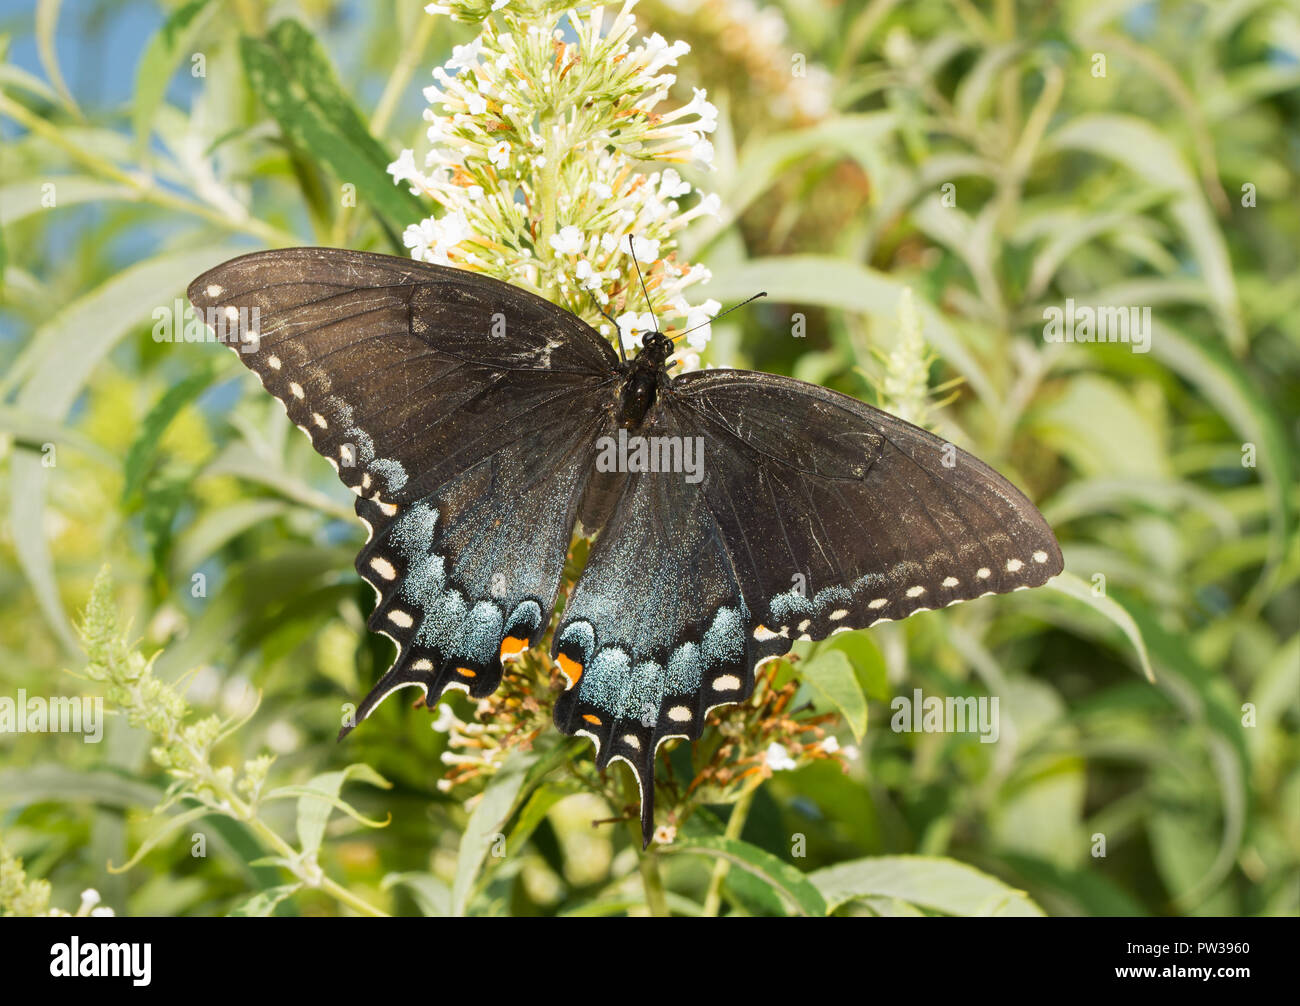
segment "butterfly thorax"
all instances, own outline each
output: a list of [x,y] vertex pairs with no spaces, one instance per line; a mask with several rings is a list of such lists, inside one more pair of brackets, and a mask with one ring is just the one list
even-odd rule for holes
[[642,348],[634,359],[627,365],[626,376],[622,386],[620,402],[619,423],[623,428],[634,429],[642,424],[656,399],[660,386],[670,380],[667,373],[666,361],[673,348],[671,340],[656,331],[644,336]]

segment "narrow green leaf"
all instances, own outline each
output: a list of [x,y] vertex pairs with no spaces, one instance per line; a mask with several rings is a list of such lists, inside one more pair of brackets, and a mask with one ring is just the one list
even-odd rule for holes
[[169,388],[147,414],[140,427],[140,431],[128,450],[124,464],[123,501],[130,500],[140,489],[161,439],[172,422],[185,406],[198,397],[212,382],[212,371],[204,367]]
[[465,916],[480,868],[494,844],[505,839],[503,829],[523,790],[531,768],[539,759],[535,752],[517,752],[510,755],[488,784],[467,823],[461,841],[452,892],[451,914],[457,917]]
[[259,892],[237,906],[227,913],[227,917],[268,917],[272,915],[279,904],[296,893],[303,885],[299,883],[291,883],[270,888]]
[[361,781],[383,789],[390,789],[392,785],[367,764],[355,763],[342,770],[323,773],[314,777],[303,787],[283,787],[267,795],[267,799],[283,795],[299,794],[297,817],[297,832],[301,851],[308,855],[316,855],[323,840],[326,826],[333,809],[340,809],[357,820],[370,826],[382,826],[379,822],[370,822],[338,798],[343,784],[351,780]]
[[59,765],[39,764],[29,767],[0,770],[0,802],[7,804],[48,801],[67,802],[84,802],[125,809],[150,808],[162,801],[165,793],[157,787],[107,771],[81,771]]
[[907,903],[954,916],[1040,916],[1045,914],[1027,895],[968,865],[947,858],[915,856],[887,856],[862,859],[817,870],[807,876],[825,898],[830,911],[859,898],[895,898]]
[[1108,596],[1096,594],[1090,585],[1066,570],[1050,580],[1044,585],[1061,594],[1083,602],[1120,628],[1132,643],[1143,673],[1150,682],[1156,681],[1142,633],[1129,613],[1119,604]]
[[152,36],[137,65],[134,95],[132,101],[132,118],[137,144],[142,152],[147,146],[154,114],[163,100],[167,86],[195,36],[206,18],[199,17],[208,6],[210,0],[192,0],[173,11],[158,31]]
[[429,210],[404,187],[395,185],[386,168],[393,159],[370,134],[357,110],[338,83],[328,59],[310,32],[291,18],[278,23],[265,39],[241,38],[241,55],[250,83],[289,141],[328,166],[340,182],[355,184],[358,196],[368,202],[391,226],[399,230],[429,215]]
[[1256,444],[1256,471],[1268,490],[1270,509],[1270,554],[1257,589],[1261,597],[1267,593],[1270,581],[1282,561],[1293,526],[1293,504],[1287,497],[1294,489],[1293,446],[1282,425],[1277,411],[1262,392],[1258,382],[1246,374],[1238,363],[1221,350],[1196,339],[1164,321],[1154,321],[1152,335],[1152,355],[1160,362],[1194,384],[1238,432],[1245,442]]
[[1105,157],[1117,162],[1152,185],[1174,188],[1179,194],[1168,211],[1182,231],[1201,270],[1201,276],[1211,295],[1228,344],[1237,352],[1244,351],[1247,344],[1233,271],[1225,240],[1197,178],[1168,137],[1151,123],[1129,115],[1100,114],[1077,116],[1048,137],[1043,148],[1054,150],[1075,149],[1087,154]]
[[422,914],[427,917],[448,917],[451,913],[451,891],[443,881],[429,873],[413,872],[387,874],[383,879],[381,886],[383,890],[389,890],[394,887],[402,887],[410,892]]
[[81,113],[62,75],[57,54],[56,37],[61,5],[61,0],[38,0],[35,12],[35,32],[38,56],[43,69],[61,100],[67,108],[79,117]]
[[820,917],[828,913],[827,902],[808,876],[764,850],[743,841],[722,836],[699,835],[659,848],[660,854],[700,854],[722,859],[758,878],[774,890],[800,915]]
[[[129,330],[156,307],[169,309],[194,276],[233,255],[236,249],[219,247],[163,255],[125,270],[63,308],[41,326],[0,383],[0,396],[21,385],[16,401],[17,408],[29,415],[61,422],[98,363]],[[76,652],[77,643],[60,600],[48,541],[43,533],[46,470],[38,457],[22,451],[11,459],[11,477],[14,488],[10,502],[11,525],[23,532],[15,535],[15,549],[22,569],[49,625],[69,652]]]

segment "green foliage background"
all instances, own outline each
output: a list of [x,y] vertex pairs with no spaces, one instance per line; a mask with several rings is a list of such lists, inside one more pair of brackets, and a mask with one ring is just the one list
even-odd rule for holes
[[[388,643],[364,633],[371,595],[350,570],[359,533],[346,492],[235,359],[211,346],[155,343],[150,316],[204,269],[245,249],[312,242],[401,253],[400,230],[426,212],[384,169],[421,134],[419,86],[472,29],[422,14],[419,4],[199,0],[153,7],[42,2],[0,24],[0,233],[4,242],[0,356],[0,695],[96,694],[73,624],[103,563],[113,568],[117,606],[160,682],[186,680],[196,714],[240,717],[247,687],[263,695],[249,722],[211,746],[212,765],[238,765],[268,749],[287,799],[268,804],[258,826],[209,808],[190,826],[158,837],[168,776],[149,758],[149,733],[116,717],[97,746],[70,735],[0,736],[0,842],[67,908],[87,886],[125,914],[336,913],[367,905],[393,912],[608,914],[645,911],[642,881],[663,882],[673,912],[699,913],[718,856],[734,864],[719,893],[729,913],[1297,914],[1300,910],[1300,556],[1295,528],[1297,415],[1300,398],[1300,16],[1292,3],[920,1],[777,4],[789,34],[773,42],[737,2],[648,0],[637,9],[645,29],[693,43],[677,86],[706,86],[722,113],[709,189],[722,194],[723,219],[689,231],[686,253],[715,272],[706,294],[728,304],[765,288],[768,302],[715,327],[712,362],[792,374],[871,400],[897,333],[899,291],[910,286],[934,360],[930,385],[961,379],[937,426],[1028,489],[1062,539],[1071,584],[967,604],[856,634],[846,651],[868,700],[869,725],[849,773],[826,761],[773,776],[726,829],[730,806],[704,809],[671,847],[643,859],[627,828],[591,824],[623,810],[551,785],[543,769],[573,754],[547,738],[532,761],[499,774],[471,818],[462,791],[439,792],[445,737],[393,702],[343,746],[334,744],[340,703],[356,699],[389,661]],[[1148,355],[1121,345],[1045,345],[1043,308],[1074,302],[1152,306],[1155,332]],[[889,699],[919,689],[934,695],[998,695],[1003,739],[891,732]],[[793,100],[800,66],[827,68],[824,109]],[[70,55],[134,83],[126,100],[106,99]],[[370,765],[342,791],[360,816],[391,822],[377,830],[333,809],[348,764]],[[511,838],[504,860],[472,844],[501,826]],[[0,886],[8,910],[23,882],[12,865]],[[346,896],[303,880],[316,864]],[[152,837],[159,839],[129,871],[110,873]],[[192,831],[208,835],[207,856],[191,856]],[[806,315],[807,337],[791,338],[793,313]],[[206,77],[191,77],[192,53],[204,54]],[[1140,674],[1144,645],[1156,682]]]

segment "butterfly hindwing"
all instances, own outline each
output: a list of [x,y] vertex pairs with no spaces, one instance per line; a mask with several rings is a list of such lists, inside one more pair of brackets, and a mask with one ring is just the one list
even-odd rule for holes
[[362,721],[393,689],[414,685],[423,689],[431,706],[447,687],[463,689],[477,699],[495,692],[502,675],[502,662],[538,643],[550,620],[579,504],[590,473],[590,455],[598,423],[581,412],[570,411],[480,461],[421,500],[393,506],[358,499],[357,512],[373,530],[356,561],[357,571],[376,589],[378,600],[368,625],[392,638],[400,648],[396,661],[359,707],[353,723]]

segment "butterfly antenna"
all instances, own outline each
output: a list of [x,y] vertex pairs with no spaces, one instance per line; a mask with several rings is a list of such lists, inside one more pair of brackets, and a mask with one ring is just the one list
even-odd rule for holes
[[620,358],[625,364],[627,362],[622,343],[623,343],[621,330],[618,324],[603,308],[594,292],[589,290],[590,295],[594,305],[599,314],[607,320],[613,327],[616,348]]
[[716,316],[671,337],[674,341],[689,333],[718,321],[718,320],[760,298],[767,296],[765,291],[756,294],[722,312]]
[[631,256],[647,303],[647,307],[655,324],[655,332],[659,333],[657,322],[644,280],[637,259],[634,248],[634,235],[629,234],[629,248],[631,252]]

